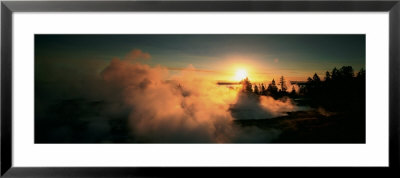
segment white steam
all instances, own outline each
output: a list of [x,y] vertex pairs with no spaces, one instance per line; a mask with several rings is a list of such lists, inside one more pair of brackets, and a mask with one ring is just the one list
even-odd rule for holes
[[285,101],[274,100],[273,98],[264,96],[259,97],[246,94],[239,91],[225,87],[218,86],[211,80],[199,77],[193,70],[192,66],[177,75],[169,77],[173,79],[167,81],[165,77],[170,75],[166,68],[159,66],[155,67],[126,60],[113,59],[107,67],[102,71],[101,75],[104,81],[106,86],[112,86],[110,92],[106,92],[112,100],[118,101],[126,108],[130,108],[129,124],[136,142],[186,143],[190,142],[203,143],[214,142],[218,143],[223,142],[268,142],[280,135],[278,130],[262,130],[255,128],[241,128],[233,123],[235,119],[263,119],[275,117],[283,115],[287,112],[295,110],[295,106],[289,100]]

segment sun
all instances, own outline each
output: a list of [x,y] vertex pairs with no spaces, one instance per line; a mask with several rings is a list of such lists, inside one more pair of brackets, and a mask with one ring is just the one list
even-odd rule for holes
[[235,74],[235,75],[234,79],[238,81],[240,81],[246,78],[247,77],[248,77],[247,71],[244,69],[238,69]]

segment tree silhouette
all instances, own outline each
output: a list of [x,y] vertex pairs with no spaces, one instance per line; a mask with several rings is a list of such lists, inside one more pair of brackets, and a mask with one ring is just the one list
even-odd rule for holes
[[313,81],[317,83],[319,83],[321,81],[318,75],[317,74],[316,72],[313,77]]
[[357,78],[360,79],[365,79],[366,75],[365,71],[362,67],[359,72],[357,74]]
[[308,83],[311,83],[313,81],[311,77],[308,77],[307,80]]
[[343,66],[340,70],[341,77],[342,77],[347,80],[352,79],[354,76],[354,72],[352,67],[350,66]]
[[325,81],[330,81],[331,79],[331,75],[328,70],[327,72],[326,70],[325,79],[324,77]]
[[261,93],[262,95],[266,95],[266,90],[262,82],[261,87]]
[[259,90],[257,85],[254,85],[254,92],[255,94],[259,94]]
[[252,85],[247,76],[245,79],[244,79],[240,82],[242,85],[242,91],[245,92],[249,92],[249,93],[253,92],[252,87]]
[[277,86],[276,85],[274,78],[271,83],[271,84],[268,85],[267,91],[267,95],[275,96],[277,94],[278,90]]
[[339,70],[335,67],[332,71],[331,79],[334,80],[336,80],[340,78]]
[[286,92],[287,88],[285,78],[284,80],[284,76],[281,76],[280,80],[280,84],[281,90],[282,92]]
[[309,99],[309,103],[311,106],[320,107],[334,111],[348,111],[362,113],[365,111],[365,70],[361,69],[355,77],[353,68],[350,66],[342,66],[339,70],[335,67],[332,72],[326,71],[325,75],[325,79],[323,82],[315,72],[312,78],[308,77],[306,85],[302,88],[300,88],[300,95],[305,97]]
[[294,86],[292,86],[292,90],[290,94],[291,97],[293,97],[297,94],[296,93]]

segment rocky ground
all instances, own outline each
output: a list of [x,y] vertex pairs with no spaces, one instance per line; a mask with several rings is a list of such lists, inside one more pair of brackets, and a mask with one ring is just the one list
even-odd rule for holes
[[235,123],[241,127],[257,127],[264,130],[277,129],[281,131],[281,133],[277,139],[273,140],[273,143],[365,143],[365,114],[355,113],[330,113],[317,109],[313,109],[308,111],[300,111],[287,113],[287,116],[285,116],[269,119],[247,120],[235,120]]

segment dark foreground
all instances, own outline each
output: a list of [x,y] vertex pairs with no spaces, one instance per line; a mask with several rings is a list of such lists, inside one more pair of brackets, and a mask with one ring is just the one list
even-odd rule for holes
[[244,128],[249,127],[256,127],[263,130],[278,129],[282,132],[279,137],[273,140],[272,143],[365,143],[365,114],[360,114],[352,113],[354,114],[338,113],[326,113],[316,110],[312,110],[308,111],[289,112],[287,116],[285,116],[270,119],[248,120],[235,120],[235,124],[236,124]]
[[[101,101],[97,102],[89,102],[85,100],[66,100],[53,105],[42,112],[36,112],[35,125],[35,143],[209,143],[195,140],[188,142],[177,141],[173,142],[167,141],[162,142],[158,141],[151,142],[141,139],[136,139],[131,133],[128,122],[129,112],[123,112],[118,115],[105,115],[103,109],[108,107],[107,103]],[[290,112],[285,116],[270,119],[248,120],[235,120],[234,124],[241,128],[242,131],[251,131],[252,135],[249,139],[245,135],[243,140],[235,140],[231,143],[365,143],[365,109],[350,109],[340,112],[330,113],[322,110],[314,109],[307,111]],[[37,105],[36,111],[41,111],[39,105]],[[274,137],[269,136],[272,132]],[[252,139],[257,136],[257,140]]]

